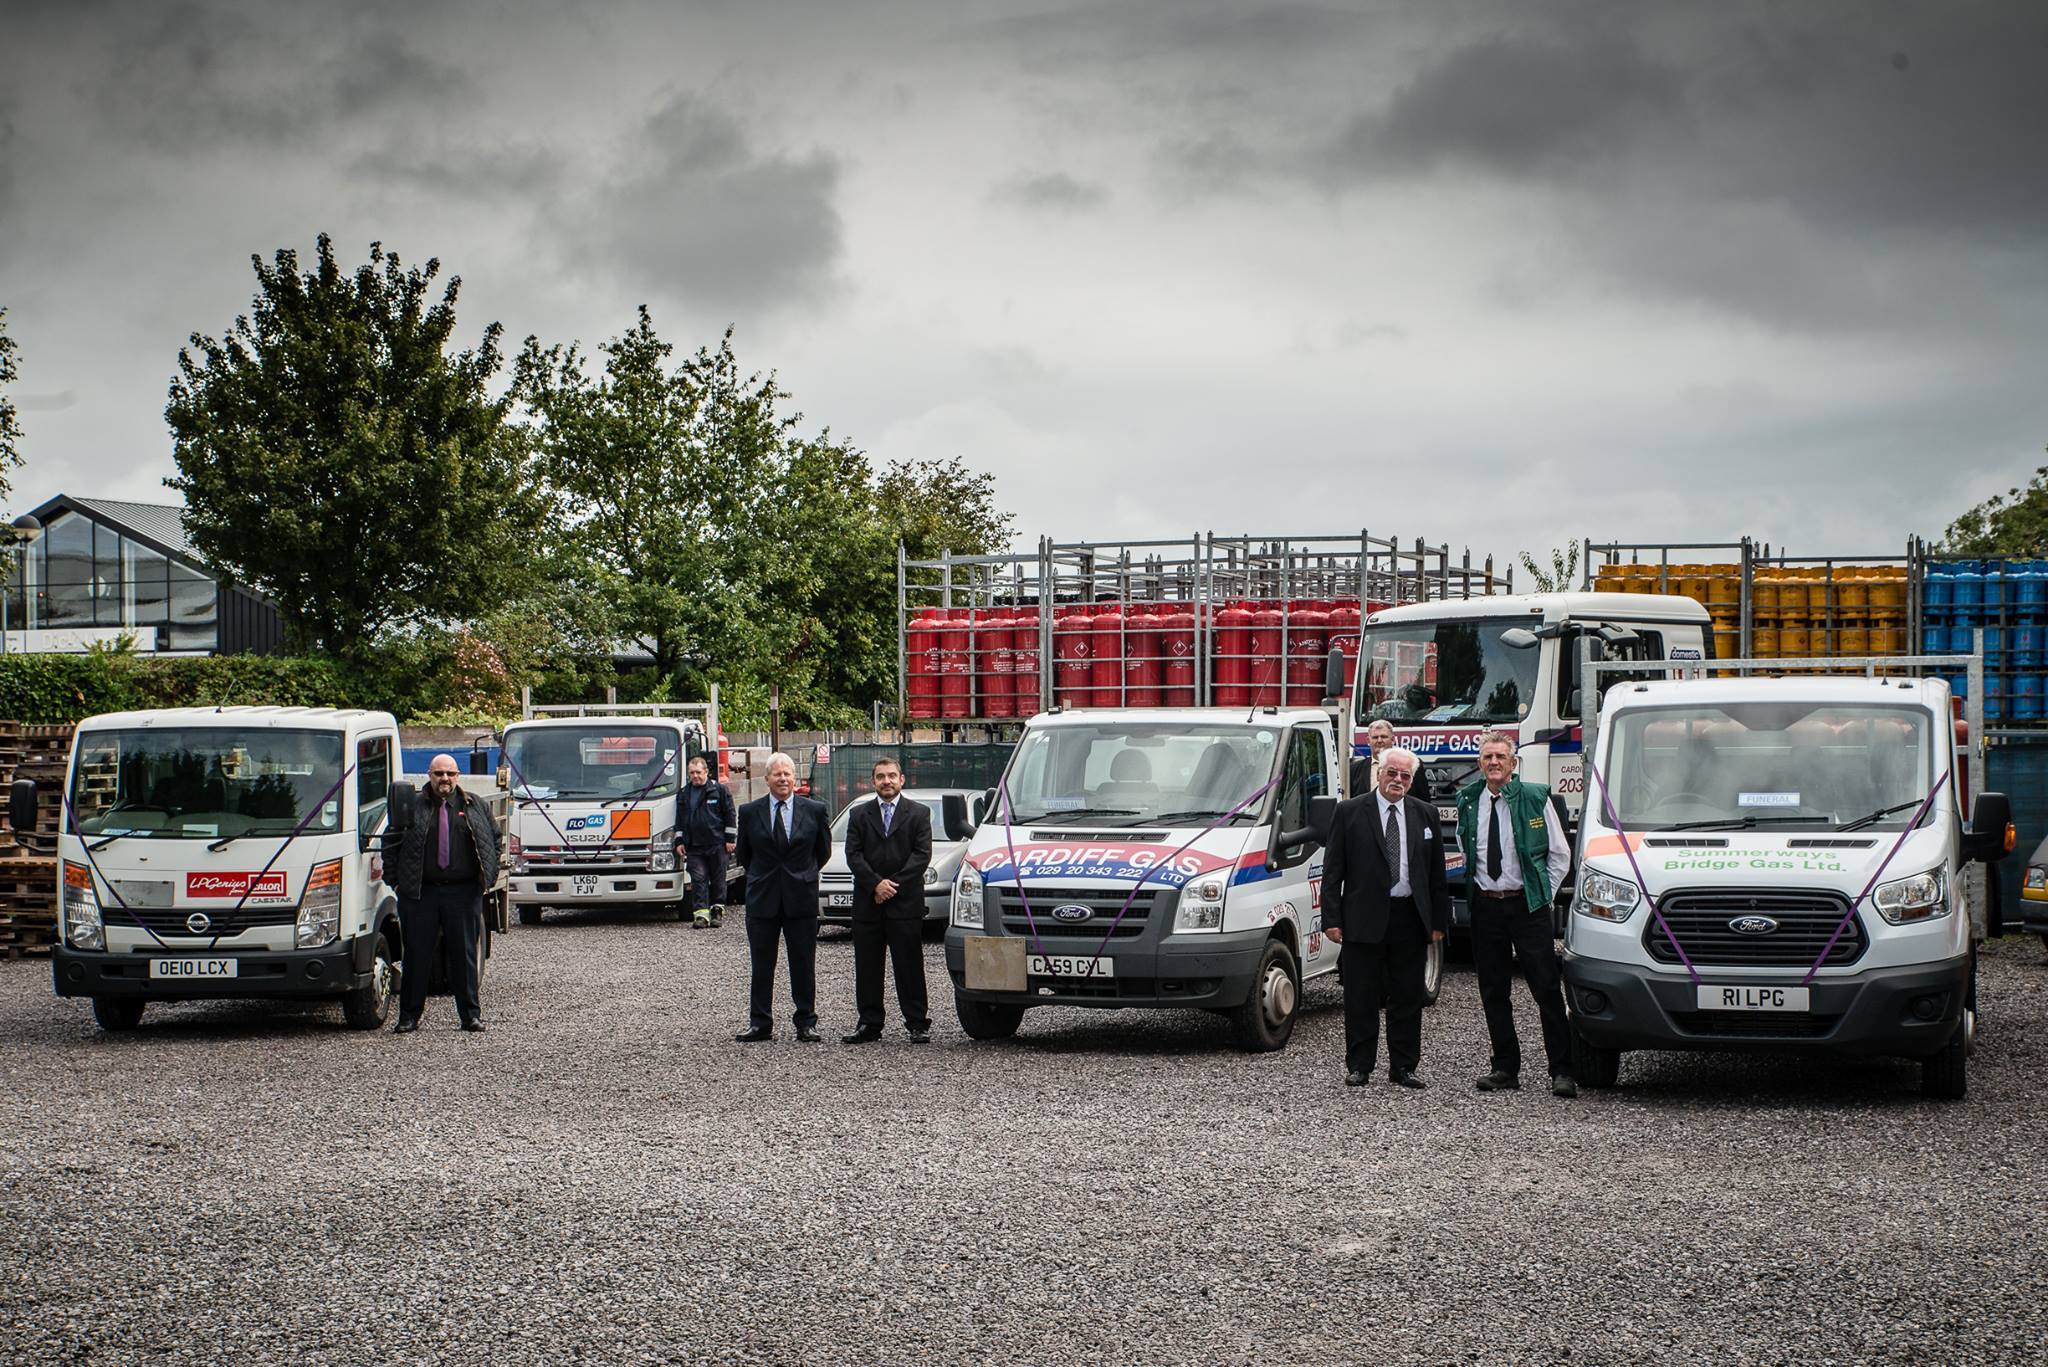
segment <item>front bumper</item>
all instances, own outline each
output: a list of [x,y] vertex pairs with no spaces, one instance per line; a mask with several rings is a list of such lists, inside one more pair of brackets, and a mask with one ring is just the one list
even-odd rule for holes
[[540,903],[548,905],[599,905],[642,902],[676,902],[682,899],[686,882],[685,872],[679,869],[673,872],[655,873],[645,872],[582,874],[596,879],[595,891],[577,892],[572,870],[517,874],[509,878],[510,899],[513,905]]
[[[1112,941],[1101,954],[1114,962],[1115,977],[1105,979],[1029,976],[1022,994],[966,988],[966,941],[985,932],[949,926],[945,941],[947,967],[956,992],[970,1000],[1021,1005],[1060,1005],[1105,1008],[1235,1008],[1250,997],[1270,931],[1264,927],[1229,933]],[[1092,957],[1100,938],[1077,944],[1046,944],[1047,953]]]
[[2026,933],[2048,936],[2048,892],[2037,895],[2023,891],[2020,898],[2021,927]]
[[[332,998],[370,984],[375,936],[366,935],[311,951],[220,950],[210,953],[183,950],[111,953],[75,950],[59,945],[52,953],[53,984],[58,997],[100,996],[168,1000],[247,998]],[[152,978],[151,962],[156,959],[233,959],[238,971],[233,978]]]
[[[1688,976],[1565,952],[1562,969],[1573,1023],[1587,1041],[1599,1047],[1777,1052],[1829,1052],[1851,1055],[1926,1057],[1949,1042],[1967,1005],[1970,965],[1967,956],[1936,963],[1866,970],[1849,976],[1816,977],[1810,985],[1810,1011],[1803,1013],[1699,1011],[1695,985]],[[1723,973],[1702,967],[1701,984],[1771,987],[1798,987],[1804,972],[1791,970],[1769,976]],[[1912,1008],[1927,998],[1939,1004],[1924,1018]]]

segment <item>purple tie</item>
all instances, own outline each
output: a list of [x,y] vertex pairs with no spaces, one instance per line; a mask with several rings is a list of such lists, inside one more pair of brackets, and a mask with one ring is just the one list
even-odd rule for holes
[[893,803],[884,803],[882,807],[882,824],[885,837],[889,834],[891,826],[891,820],[893,812]]
[[449,804],[444,801],[439,806],[438,830],[439,838],[438,866],[443,869],[449,868],[450,825],[448,811]]

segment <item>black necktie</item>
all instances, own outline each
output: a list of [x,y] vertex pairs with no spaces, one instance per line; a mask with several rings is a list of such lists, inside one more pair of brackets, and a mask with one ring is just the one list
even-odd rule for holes
[[1496,794],[1489,794],[1489,838],[1486,862],[1486,873],[1490,880],[1499,880],[1502,872],[1501,851],[1502,833],[1500,819],[1500,797]]
[[778,836],[781,842],[786,844],[791,836],[788,823],[787,804],[779,800],[776,804],[776,824]]
[[1400,881],[1401,874],[1399,821],[1396,807],[1389,805],[1386,810],[1383,834],[1383,849],[1388,865],[1391,881],[1396,882]]

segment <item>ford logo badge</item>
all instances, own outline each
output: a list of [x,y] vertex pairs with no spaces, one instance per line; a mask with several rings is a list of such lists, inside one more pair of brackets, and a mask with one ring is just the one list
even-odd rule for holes
[[1049,914],[1056,921],[1071,923],[1088,921],[1093,915],[1092,909],[1086,906],[1075,904],[1065,904],[1053,908]]
[[211,923],[210,919],[205,913],[195,912],[188,916],[185,923],[189,932],[195,935],[205,934]]
[[1728,922],[1729,928],[1738,933],[1748,935],[1758,935],[1771,933],[1778,928],[1779,923],[1771,917],[1757,915],[1736,917]]

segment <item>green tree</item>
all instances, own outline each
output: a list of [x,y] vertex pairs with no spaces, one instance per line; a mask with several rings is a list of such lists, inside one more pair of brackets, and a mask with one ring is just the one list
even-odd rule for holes
[[374,242],[368,263],[346,274],[323,233],[313,270],[301,274],[296,252],[280,249],[272,266],[252,257],[259,285],[250,316],[237,317],[223,341],[195,333],[180,356],[166,411],[179,476],[165,482],[186,496],[185,530],[212,566],[276,600],[294,644],[359,654],[381,631],[433,622],[460,622],[488,611],[515,593],[539,523],[518,433],[504,422],[508,401],[486,391],[500,364],[498,323],[489,325],[476,349],[450,353],[459,277],[433,297],[438,260],[409,270]]
[[1548,568],[1542,567],[1527,550],[1520,553],[1520,563],[1531,578],[1531,590],[1538,592],[1559,592],[1571,589],[1579,577],[1581,548],[1578,539],[1572,539],[1562,548],[1552,549]]
[[[7,393],[18,377],[17,345],[6,333],[6,309],[0,307],[0,501],[11,496],[11,472],[21,466],[19,446],[22,434],[19,424],[17,407]],[[5,578],[6,569],[0,566],[0,578]]]
[[1937,548],[1944,552],[1962,555],[2012,554],[2039,557],[2048,556],[2048,466],[2038,468],[2029,482],[1974,506],[1951,523]]

